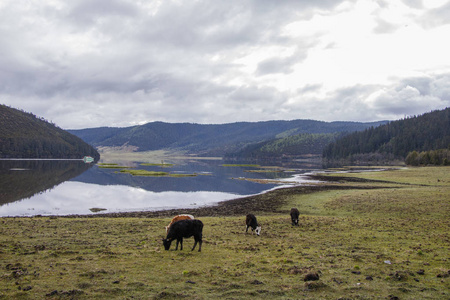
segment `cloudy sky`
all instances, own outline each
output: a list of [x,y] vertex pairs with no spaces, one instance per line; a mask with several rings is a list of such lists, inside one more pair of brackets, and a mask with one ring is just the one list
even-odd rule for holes
[[154,121],[203,123],[227,123],[241,121],[308,119],[331,121],[341,120],[358,121],[393,120],[450,106],[450,1],[436,0],[350,0],[346,1],[332,0],[160,0],[0,0],[0,103],[31,112],[52,122],[65,129],[72,129],[105,126],[127,126]]

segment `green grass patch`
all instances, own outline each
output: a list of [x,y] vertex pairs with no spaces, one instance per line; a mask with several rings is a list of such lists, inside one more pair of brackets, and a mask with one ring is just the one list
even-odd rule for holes
[[135,176],[166,176],[170,174],[167,172],[152,171],[136,169],[137,170],[130,170],[126,169],[128,170],[121,170],[120,173],[124,173],[129,174]]
[[263,169],[259,170],[244,170],[244,172],[253,173],[272,173],[283,172],[283,170],[267,169]]
[[131,174],[129,175],[138,176],[152,176],[157,177],[161,176],[178,178],[185,177],[194,177],[198,175],[196,174],[184,174],[172,173],[157,171],[139,170],[141,169],[133,170],[125,169],[127,170],[121,170],[120,173]]
[[261,166],[257,164],[222,164],[223,167],[253,167],[258,168]]
[[198,175],[196,174],[181,174],[171,173],[167,176],[172,177],[178,178],[187,177],[195,177]]
[[166,167],[170,167],[174,166],[174,164],[168,163],[143,163],[140,165],[145,166],[155,166]]
[[122,166],[115,163],[100,163],[96,165],[100,168],[109,169],[118,169],[131,168],[133,167],[126,166]]

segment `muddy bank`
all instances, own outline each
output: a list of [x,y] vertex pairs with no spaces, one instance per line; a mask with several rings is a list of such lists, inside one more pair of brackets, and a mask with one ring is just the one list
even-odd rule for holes
[[[263,194],[249,196],[221,202],[214,206],[210,206],[190,209],[174,209],[158,211],[142,211],[132,212],[110,213],[101,213],[93,215],[72,215],[64,217],[80,217],[84,218],[101,217],[138,217],[143,218],[172,217],[178,214],[191,214],[197,217],[233,216],[240,215],[244,215],[250,212],[266,213],[285,212],[280,209],[285,204],[289,197],[293,195],[306,194],[323,191],[332,190],[355,189],[374,189],[370,186],[365,187],[359,186],[346,186],[333,185],[324,183],[319,185],[309,186],[299,186],[276,189]],[[311,175],[310,177],[315,180],[326,181],[334,181],[338,178],[318,175]],[[361,182],[361,180],[355,180],[355,178],[346,178],[345,181],[354,181]],[[342,177],[339,177],[339,181],[343,181]],[[364,180],[365,183],[371,180]]]

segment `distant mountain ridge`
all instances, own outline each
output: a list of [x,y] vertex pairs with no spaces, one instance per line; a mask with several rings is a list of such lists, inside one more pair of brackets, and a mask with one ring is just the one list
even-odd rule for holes
[[240,122],[224,124],[167,123],[163,122],[153,122],[141,125],[123,128],[105,127],[76,130],[69,130],[69,132],[81,138],[88,143],[96,147],[102,146],[117,147],[128,145],[137,147],[138,151],[159,150],[176,150],[201,156],[222,156],[228,153],[236,152],[252,144],[274,139],[287,137],[300,134],[328,134],[342,132],[354,132],[387,123],[386,121],[364,123],[360,122],[328,122],[309,120],[292,120],[286,121]]
[[64,130],[49,122],[30,113],[25,112],[0,104],[0,158],[53,158],[80,159],[86,156],[91,156],[98,160],[100,156],[96,149],[91,146],[78,137]]

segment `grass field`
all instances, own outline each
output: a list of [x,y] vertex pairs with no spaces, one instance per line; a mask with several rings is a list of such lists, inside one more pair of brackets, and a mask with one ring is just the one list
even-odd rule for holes
[[[254,211],[263,228],[260,236],[245,233],[245,211],[240,215],[208,217],[201,218],[204,224],[202,252],[190,251],[194,242],[192,238],[184,240],[184,251],[174,251],[174,242],[170,251],[165,251],[161,241],[170,218],[108,218],[56,217],[0,218],[0,299],[213,299],[450,299],[450,167],[425,167],[376,172],[332,174],[343,177],[340,183],[323,183],[338,186],[350,185],[349,189],[333,189],[310,194],[292,194],[272,213]],[[294,206],[300,210],[300,227],[292,227],[287,211]],[[349,177],[383,181],[351,181]]]

